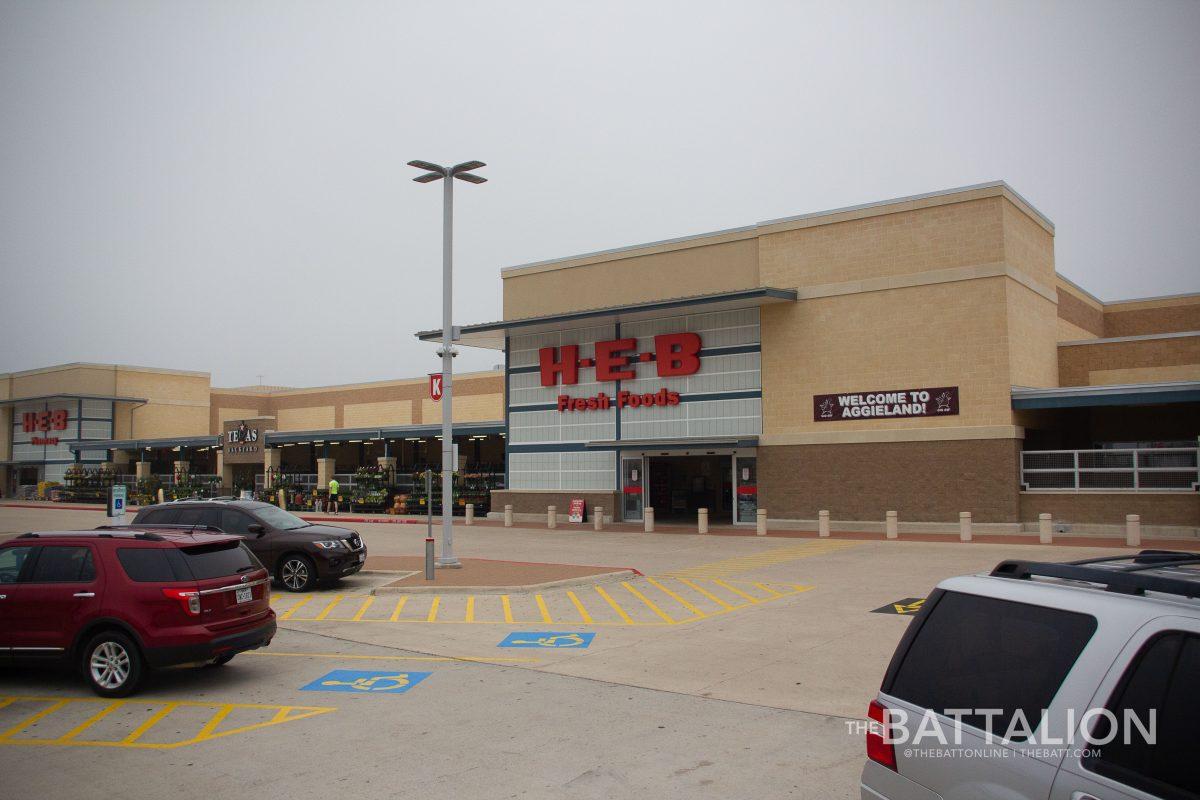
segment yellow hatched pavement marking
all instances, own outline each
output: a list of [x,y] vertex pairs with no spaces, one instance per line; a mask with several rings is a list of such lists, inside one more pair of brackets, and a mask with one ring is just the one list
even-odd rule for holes
[[676,578],[681,582],[725,609],[733,610],[734,607],[722,599],[704,589],[695,583],[685,578]]
[[464,621],[470,623],[475,621],[475,596],[471,595],[467,599]]
[[314,619],[317,621],[325,620],[336,606],[337,606],[344,597],[344,595],[338,594],[332,600]]
[[163,708],[159,710],[145,721],[122,741],[123,744],[130,744],[135,742],[143,735],[175,709],[180,704],[173,702],[168,702]]
[[361,620],[366,612],[371,606],[376,598],[372,596],[368,596],[354,616],[352,617],[352,621],[356,622]]
[[775,597],[779,597],[783,595],[761,582],[757,582],[753,584],[753,585],[763,591],[766,592]]
[[408,599],[408,595],[402,595],[397,602],[395,608],[390,616],[389,621],[393,622],[398,621],[405,605]]
[[634,596],[640,600],[653,612],[669,624],[674,624],[676,621],[664,612],[656,605],[635,588],[628,582],[622,582],[622,586]]
[[213,733],[220,724],[233,710],[232,706],[226,705],[215,712],[206,724],[201,729],[195,738],[200,739],[205,739],[210,738]]
[[72,740],[85,730],[125,704],[125,700],[115,700],[61,737],[59,739],[60,742],[66,742]]
[[59,699],[46,708],[34,714],[23,721],[0,734],[0,741],[7,740],[17,733],[34,724],[65,706],[70,701],[65,699]]
[[433,598],[429,612],[426,621],[432,623],[436,621],[441,598],[440,595]]
[[509,595],[506,594],[501,596],[502,608],[503,608],[504,622],[510,624],[514,622]]
[[552,624],[553,620],[550,614],[543,596],[542,594],[537,594],[535,600],[542,618],[542,621],[548,624]]
[[633,620],[625,610],[605,591],[603,587],[597,585],[594,587],[599,595],[607,602],[626,624],[631,625],[635,624]]
[[592,623],[592,618],[577,596],[573,591],[567,591],[567,595],[578,612],[583,623]]
[[760,600],[736,588],[721,580],[713,580],[713,583],[718,585],[744,598],[751,604],[758,604]]
[[647,577],[647,581],[652,585],[675,600],[695,616],[700,618],[710,616],[704,612],[677,593],[663,585],[651,577]]
[[292,618],[298,610],[312,600],[312,596],[308,596],[303,598],[296,602],[281,615],[279,617],[280,620],[287,620]]

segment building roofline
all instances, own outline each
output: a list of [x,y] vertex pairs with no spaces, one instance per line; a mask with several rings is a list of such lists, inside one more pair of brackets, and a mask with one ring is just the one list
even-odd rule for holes
[[16,378],[72,369],[95,369],[119,371],[129,371],[211,378],[210,372],[120,364],[88,362],[69,362],[61,364],[4,373],[0,373],[0,378]]

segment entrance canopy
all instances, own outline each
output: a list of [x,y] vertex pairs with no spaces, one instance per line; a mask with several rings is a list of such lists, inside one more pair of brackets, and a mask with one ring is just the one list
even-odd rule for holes
[[1200,401],[1200,381],[1116,385],[1059,387],[1049,389],[1013,388],[1011,392],[1012,407],[1017,410],[1170,404]]
[[[797,301],[797,290],[768,287],[758,287],[751,289],[662,300],[543,316],[493,322],[456,327],[454,341],[464,345],[503,350],[508,335],[559,331],[566,328],[631,322],[668,316],[674,313],[708,313],[758,307],[763,305]],[[437,341],[443,333],[439,330],[417,332],[416,336],[423,341]]]
[[679,452],[701,450],[730,449],[728,448],[743,449],[756,448],[758,444],[758,437],[705,437],[693,439],[664,439],[593,441],[586,443],[586,448],[648,451],[647,450]]

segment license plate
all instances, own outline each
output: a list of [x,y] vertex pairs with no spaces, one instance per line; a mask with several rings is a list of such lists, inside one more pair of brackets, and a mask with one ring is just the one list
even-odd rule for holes
[[252,599],[252,587],[241,587],[236,589],[235,596],[236,594],[236,603],[250,602]]
[[361,563],[365,562],[365,553],[361,553],[358,555],[358,559],[359,563]]

